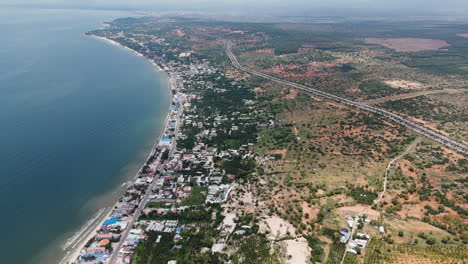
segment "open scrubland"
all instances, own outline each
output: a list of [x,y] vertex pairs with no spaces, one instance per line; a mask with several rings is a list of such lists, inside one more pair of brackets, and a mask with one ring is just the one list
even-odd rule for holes
[[[259,101],[269,101],[268,106],[275,110],[277,122],[274,129],[260,130],[256,150],[275,159],[265,161],[266,182],[273,181],[268,191],[262,190],[257,194],[273,193],[265,198],[269,211],[286,219],[305,236],[317,237],[323,244],[321,252],[314,261],[339,264],[345,248],[336,242],[338,229],[346,227],[345,216],[360,214],[366,204],[373,207],[365,213],[371,224],[363,226],[361,231],[372,236],[382,248],[372,246],[360,256],[346,256],[344,263],[376,263],[375,258],[382,263],[436,263],[445,259],[449,263],[463,263],[467,244],[466,221],[466,156],[426,140],[416,141],[416,147],[390,168],[388,190],[378,204],[371,203],[381,190],[387,163],[416,139],[416,135],[383,119],[276,84],[256,81],[254,90]],[[304,35],[316,35],[321,41],[298,41],[297,50],[290,51],[272,41],[243,44],[238,42],[237,50],[242,64],[255,70],[348,98],[371,102],[407,117],[462,142],[466,142],[467,129],[466,106],[468,84],[463,60],[466,55],[457,41],[433,40],[450,32],[424,33],[434,39],[417,39],[401,38],[391,41],[387,38],[384,47],[350,39],[350,32],[343,32],[344,38],[326,34],[327,28],[314,32],[317,26],[309,32],[310,27],[287,25],[289,37],[296,30]],[[378,255],[384,250],[394,252],[387,258]],[[376,229],[379,225],[387,227],[384,235]],[[451,251],[454,255],[446,255],[444,250]],[[399,32],[390,32],[396,37]],[[294,41],[288,38],[285,43]]]

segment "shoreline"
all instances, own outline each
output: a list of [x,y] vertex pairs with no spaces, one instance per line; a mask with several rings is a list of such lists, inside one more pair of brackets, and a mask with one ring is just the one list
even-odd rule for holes
[[167,73],[165,74],[169,74],[167,72],[163,70],[160,66],[150,59],[148,58],[143,54],[139,52],[121,44],[114,40],[99,36],[93,35],[89,35],[83,34],[87,37],[95,38],[103,41],[113,45],[118,46],[125,49],[130,51],[136,55],[142,57],[143,57],[148,61],[155,67],[157,71]]
[[[142,165],[134,176],[126,180],[121,184],[123,185],[133,181],[139,176],[150,157],[154,154],[156,149],[166,130],[171,115],[172,101],[173,100],[171,76],[168,72],[163,69],[153,61],[142,54],[113,40],[107,38],[94,35],[89,35],[83,34],[87,37],[95,38],[107,42],[108,44],[115,45],[128,50],[138,56],[143,57],[159,72],[164,72],[166,76],[167,84],[170,94],[170,101],[168,110],[164,120],[162,129],[152,147],[150,152],[146,157]],[[85,246],[88,241],[95,236],[97,232],[119,201],[119,199],[108,208],[101,208],[100,210],[104,210],[105,214],[97,212],[98,213],[97,220],[91,219],[91,223],[89,227],[85,227],[83,231],[80,229],[76,232],[85,232],[89,230],[84,238],[77,238],[79,242],[73,245],[73,243],[64,249],[64,251],[70,248],[70,249],[58,264],[73,263],[79,257],[81,249]],[[84,223],[85,226],[88,223]]]

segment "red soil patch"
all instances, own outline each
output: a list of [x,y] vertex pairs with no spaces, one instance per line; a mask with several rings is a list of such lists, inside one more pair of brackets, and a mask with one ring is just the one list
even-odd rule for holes
[[[417,174],[411,162],[407,160],[400,160],[396,163],[401,166],[400,167],[402,171],[403,175],[408,176],[414,179],[417,178]],[[410,171],[410,168],[413,168],[413,171]]]
[[256,93],[264,93],[265,91],[265,90],[259,87],[257,87],[252,90]]
[[282,98],[287,99],[295,99],[298,93],[299,92],[295,89],[289,89],[289,94],[286,95]]
[[269,54],[273,54],[274,53],[274,49],[258,49],[260,50],[256,50],[255,53]]
[[310,98],[314,100],[315,101],[317,101],[320,102],[324,100],[322,99],[321,98],[310,95]]
[[250,77],[250,74],[237,70],[229,70],[226,72],[226,76],[232,79],[239,80],[244,80]]

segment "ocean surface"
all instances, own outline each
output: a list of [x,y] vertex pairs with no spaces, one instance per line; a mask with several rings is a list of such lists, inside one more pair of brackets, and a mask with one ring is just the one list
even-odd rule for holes
[[156,71],[148,61],[123,48],[92,37],[85,37],[83,33],[100,27],[102,23],[119,17],[136,16],[128,13],[111,11],[71,10],[7,9],[0,7],[0,232],[0,263],[22,264],[27,263],[57,263],[79,242],[78,238],[87,232],[86,228],[117,200],[124,188],[123,184],[133,177],[144,161],[161,130],[169,105],[170,96],[165,75]]

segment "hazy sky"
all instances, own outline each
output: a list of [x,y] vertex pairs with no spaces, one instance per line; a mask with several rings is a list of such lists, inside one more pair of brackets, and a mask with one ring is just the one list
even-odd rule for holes
[[406,13],[414,12],[415,14],[423,12],[436,13],[468,13],[468,0],[0,0],[0,4],[27,5],[46,5],[56,7],[98,7],[103,8],[107,7],[112,8],[150,8],[155,10],[162,9],[167,9],[208,10],[206,11],[221,10],[224,8],[235,11],[274,10],[280,11],[284,10],[308,11],[312,12],[318,9],[346,9],[353,10],[357,12],[388,11],[403,11]]

